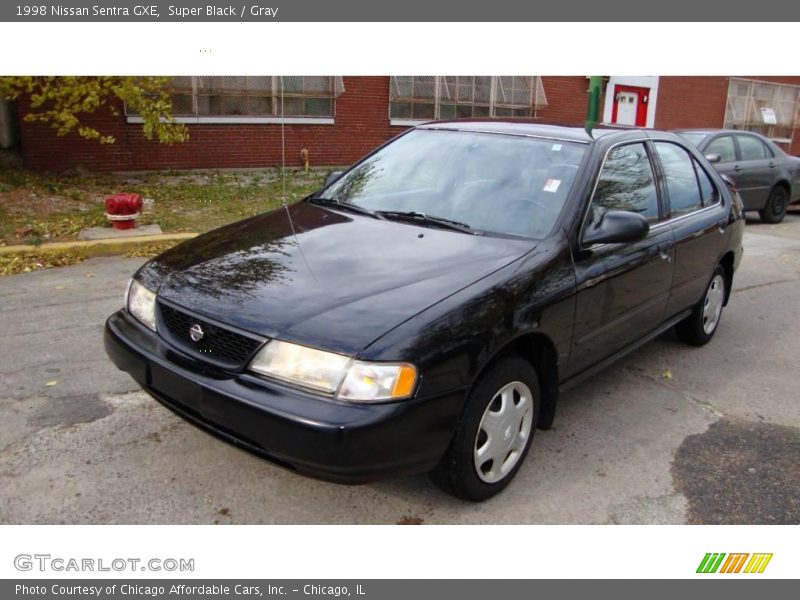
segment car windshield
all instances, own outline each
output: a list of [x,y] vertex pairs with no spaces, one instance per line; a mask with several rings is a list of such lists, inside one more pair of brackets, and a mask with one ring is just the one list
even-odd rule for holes
[[416,217],[415,221],[436,226],[435,219],[456,222],[466,232],[503,234],[537,238],[544,238],[553,227],[576,177],[587,145],[578,143],[504,134],[418,129],[404,135],[367,158],[319,194],[317,198],[367,209],[386,218]]
[[708,137],[708,133],[700,132],[680,132],[680,135],[686,139],[695,146],[699,146],[704,139]]

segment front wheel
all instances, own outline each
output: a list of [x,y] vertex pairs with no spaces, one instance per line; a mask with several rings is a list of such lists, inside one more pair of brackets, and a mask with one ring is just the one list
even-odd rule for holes
[[512,356],[499,361],[480,378],[469,392],[466,405],[452,442],[441,462],[431,475],[435,482],[446,491],[458,497],[473,501],[485,500],[503,490],[515,476],[528,453],[538,420],[541,394],[539,382],[534,367],[520,357]]
[[676,327],[679,338],[683,341],[692,345],[699,346],[706,344],[713,337],[720,320],[726,297],[726,279],[723,267],[718,265],[713,274],[702,300],[694,307],[691,314]]
[[767,223],[778,223],[782,221],[786,214],[789,196],[786,190],[781,186],[777,186],[771,190],[766,206],[758,212],[762,220]]

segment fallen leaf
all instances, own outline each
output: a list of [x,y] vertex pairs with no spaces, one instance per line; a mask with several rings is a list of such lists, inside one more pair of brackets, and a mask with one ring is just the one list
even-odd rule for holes
[[673,375],[670,369],[666,369],[662,374],[662,378],[670,380],[673,379]]
[[59,286],[55,286],[55,289],[60,291],[65,289],[65,286],[63,285],[57,285]]
[[406,515],[397,521],[396,525],[419,525],[423,524],[424,520],[420,517],[414,516],[410,516]]
[[53,387],[58,384],[58,380],[52,380],[45,383],[45,387]]
[[85,277],[90,278],[94,277],[95,275],[92,273],[87,273],[86,272]]

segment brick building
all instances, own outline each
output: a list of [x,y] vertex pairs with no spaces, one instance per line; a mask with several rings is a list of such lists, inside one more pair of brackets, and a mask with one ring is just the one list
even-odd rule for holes
[[[47,125],[18,121],[24,164],[31,169],[59,171],[78,167],[99,171],[206,168],[272,167],[281,162],[281,124],[283,120],[287,165],[301,165],[301,150],[307,148],[311,166],[345,165],[353,162],[379,144],[417,122],[456,117],[533,119],[544,123],[581,124],[585,117],[587,78],[582,76],[543,76],[499,77],[434,76],[288,77],[261,76],[255,77],[175,77],[173,101],[176,118],[188,124],[190,139],[186,143],[167,146],[143,139],[139,117],[119,105],[116,112],[107,109],[86,117],[86,122],[117,139],[114,145],[103,145],[71,135],[59,138]],[[800,154],[800,77],[738,77],[606,76],[601,107],[603,124],[637,127],[675,128],[692,127],[730,127],[760,131],[794,154]],[[18,112],[22,116],[28,107],[23,99]]]

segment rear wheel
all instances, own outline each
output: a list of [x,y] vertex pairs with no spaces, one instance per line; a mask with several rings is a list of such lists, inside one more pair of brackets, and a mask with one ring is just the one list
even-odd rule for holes
[[779,185],[771,190],[766,206],[758,212],[762,220],[767,223],[779,223],[784,219],[787,208],[789,196],[785,188]]
[[431,475],[435,482],[446,491],[465,500],[481,501],[489,498],[504,489],[518,472],[529,450],[538,420],[541,394],[538,378],[532,365],[521,358],[515,356],[501,359],[481,377],[469,392],[466,406],[451,444],[443,459]]
[[713,274],[702,300],[694,307],[690,316],[676,326],[676,330],[681,340],[692,345],[699,346],[706,344],[713,336],[719,323],[725,300],[727,282],[723,267],[718,265]]

